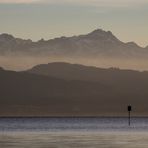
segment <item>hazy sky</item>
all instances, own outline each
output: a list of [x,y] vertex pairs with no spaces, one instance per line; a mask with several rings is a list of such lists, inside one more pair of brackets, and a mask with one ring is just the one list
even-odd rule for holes
[[113,32],[119,39],[126,42],[129,41],[136,41],[139,45],[144,46],[148,45],[148,0],[0,0],[0,33],[7,33],[12,34],[17,37],[26,38],[24,39],[30,38],[34,40],[38,40],[41,38],[48,39],[61,36],[68,36],[81,34],[85,34],[94,30],[94,29],[101,28],[105,30],[109,30]]

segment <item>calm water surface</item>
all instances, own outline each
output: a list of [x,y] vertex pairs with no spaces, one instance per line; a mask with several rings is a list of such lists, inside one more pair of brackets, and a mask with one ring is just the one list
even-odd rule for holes
[[128,122],[127,118],[0,118],[0,148],[148,148],[148,118],[132,118],[130,127],[128,126]]

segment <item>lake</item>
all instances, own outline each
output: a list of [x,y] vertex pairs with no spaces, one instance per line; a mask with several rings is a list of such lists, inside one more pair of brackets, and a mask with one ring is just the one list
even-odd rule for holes
[[113,118],[108,118],[0,118],[0,148],[120,148],[148,148],[148,118],[132,118],[130,128],[128,125],[128,118]]

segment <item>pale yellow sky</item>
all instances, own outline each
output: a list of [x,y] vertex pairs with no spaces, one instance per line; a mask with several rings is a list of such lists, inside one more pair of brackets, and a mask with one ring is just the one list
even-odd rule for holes
[[148,21],[147,17],[148,11],[148,0],[0,0],[0,18],[1,22],[0,33],[8,33],[12,34],[17,37],[25,38],[26,39],[30,38],[34,40],[38,40],[41,38],[50,39],[55,37],[64,36],[70,36],[74,35],[85,34],[95,29],[100,28],[111,31],[121,40],[125,42],[134,41],[138,44],[144,47],[148,45]]

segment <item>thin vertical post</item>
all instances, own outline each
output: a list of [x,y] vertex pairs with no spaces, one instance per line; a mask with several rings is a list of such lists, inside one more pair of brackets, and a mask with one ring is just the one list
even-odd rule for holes
[[133,108],[129,105],[127,108],[128,112],[128,121],[129,127],[131,124],[131,114],[130,113],[132,109]]
[[128,116],[129,122],[129,127],[131,123],[130,119],[131,121],[130,116],[130,111],[128,111],[129,113],[129,118]]

